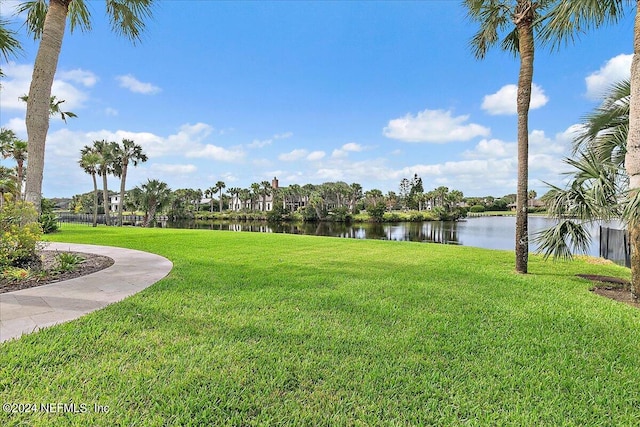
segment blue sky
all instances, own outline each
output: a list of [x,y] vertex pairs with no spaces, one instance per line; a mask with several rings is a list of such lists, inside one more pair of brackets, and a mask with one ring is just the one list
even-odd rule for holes
[[[141,42],[135,45],[110,32],[102,1],[89,1],[93,19],[92,32],[66,34],[52,93],[80,117],[64,122],[55,118],[51,123],[47,144],[43,190],[45,197],[67,197],[92,190],[91,178],[77,166],[80,149],[98,139],[133,139],[149,155],[149,161],[130,171],[127,188],[144,183],[148,178],[164,180],[172,188],[209,188],[221,179],[229,187],[247,188],[253,183],[278,177],[281,186],[332,181],[358,182],[367,190],[398,191],[400,180],[419,174],[427,191],[442,185],[463,191],[466,196],[503,195],[516,192],[516,139],[515,86],[518,74],[518,60],[496,48],[481,62],[472,56],[468,42],[476,30],[460,1],[312,1],[218,1],[160,0]],[[612,83],[629,75],[632,49],[633,18],[630,14],[622,23],[584,35],[573,44],[552,53],[539,47],[535,61],[534,90],[530,120],[530,188],[542,194],[548,190],[542,181],[560,184],[565,180],[563,158],[570,155],[571,135],[581,118],[598,104],[598,96]],[[0,12],[23,35],[24,53],[2,66],[5,75],[0,93],[0,126],[11,128],[25,140],[25,105],[16,98],[27,93],[37,46],[20,25],[25,19],[11,15],[15,1],[1,1]],[[117,179],[111,179],[110,188],[117,189]],[[7,158],[2,165],[13,166]]]

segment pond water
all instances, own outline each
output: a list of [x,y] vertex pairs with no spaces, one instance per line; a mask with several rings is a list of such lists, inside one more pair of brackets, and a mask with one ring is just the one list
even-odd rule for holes
[[[491,249],[514,250],[515,240],[515,216],[496,217],[475,217],[456,222],[448,221],[410,222],[385,224],[363,223],[354,224],[326,223],[269,224],[265,222],[241,222],[219,221],[197,222],[193,221],[169,222],[164,225],[171,228],[193,228],[219,230],[253,232],[269,232],[326,236],[346,238],[430,242],[471,246]],[[536,216],[529,216],[529,233],[531,242],[536,233],[554,224],[552,219]],[[597,226],[591,230],[592,242],[589,254],[595,256],[599,254],[599,231]],[[533,242],[529,246],[532,252],[537,249]]]

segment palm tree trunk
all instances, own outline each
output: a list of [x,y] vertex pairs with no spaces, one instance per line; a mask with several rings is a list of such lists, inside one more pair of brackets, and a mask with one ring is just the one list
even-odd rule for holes
[[123,160],[122,167],[121,175],[120,190],[120,194],[118,210],[118,225],[121,226],[123,225],[123,211],[124,197],[126,182],[127,171],[128,165],[128,158],[125,163]]
[[42,36],[35,61],[27,104],[26,121],[28,140],[29,171],[26,182],[25,191],[25,200],[32,203],[39,213],[41,209],[42,185],[44,166],[45,143],[49,125],[49,113],[51,90],[64,35],[69,4],[73,0],[50,0],[48,11],[45,18]]
[[105,225],[110,225],[110,218],[109,213],[110,211],[109,200],[107,184],[107,173],[105,170],[102,174],[103,186],[103,203],[105,215]]
[[[640,55],[640,1],[637,1],[636,10],[634,36],[634,52],[631,69],[630,90],[631,96],[630,100],[629,123],[625,161],[625,165],[626,171],[629,177],[629,197],[634,197],[640,190]],[[629,229],[631,244],[631,271],[632,275],[631,286],[631,290],[635,299],[640,298],[640,218],[637,217],[632,219]]]
[[97,174],[93,173],[91,175],[92,177],[94,189],[93,210],[93,227],[97,227],[98,204],[98,189],[97,184],[96,175]]
[[517,100],[518,128],[517,132],[518,144],[518,163],[517,182],[515,251],[516,255],[516,272],[526,274],[528,270],[528,213],[527,209],[528,193],[528,116],[530,105],[534,57],[533,23],[534,13],[532,2],[528,0],[518,0],[517,12],[521,13],[516,15],[516,25],[518,30],[520,63]]

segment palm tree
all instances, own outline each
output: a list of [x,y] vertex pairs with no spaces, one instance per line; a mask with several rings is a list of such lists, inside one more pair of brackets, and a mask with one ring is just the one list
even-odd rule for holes
[[120,177],[120,193],[118,209],[118,225],[122,227],[123,221],[123,208],[127,174],[129,163],[131,162],[134,167],[137,167],[139,163],[148,161],[148,159],[141,146],[137,144],[132,140],[128,139],[123,139],[121,144],[114,144],[114,173],[116,177]]
[[16,183],[18,197],[21,195],[22,185],[24,178],[24,163],[27,159],[27,144],[25,141],[18,139],[13,131],[3,128],[0,132],[0,154],[4,158],[11,158],[16,161]]
[[[48,5],[44,0],[24,2],[18,9],[18,13],[27,12],[27,29],[36,39],[41,38],[35,61],[27,105],[26,122],[30,163],[30,172],[27,178],[25,194],[27,200],[40,210],[44,164],[45,143],[49,125],[49,113],[51,90],[65,31],[67,17],[69,18],[71,32],[78,26],[84,30],[90,29],[90,13],[87,0],[49,0]],[[153,0],[106,0],[106,9],[114,31],[136,42],[144,28],[144,19],[150,17]]]
[[2,208],[4,201],[5,194],[12,194],[17,193],[17,189],[15,171],[8,167],[0,166],[0,208]]
[[144,227],[148,227],[155,221],[156,213],[160,211],[170,203],[172,194],[170,189],[167,184],[158,180],[153,180],[150,179],[133,193],[138,195],[140,205],[145,211],[145,216],[143,224]]
[[[537,237],[541,252],[547,257],[562,258],[571,258],[573,250],[580,252],[587,252],[591,238],[586,228],[588,224],[602,220],[623,218],[628,225],[631,233],[639,213],[633,199],[625,197],[629,190],[629,177],[625,167],[628,134],[630,125],[631,85],[629,80],[613,85],[602,103],[593,113],[585,117],[581,133],[576,137],[574,147],[575,158],[565,160],[575,171],[571,182],[564,189],[553,186],[543,199],[547,204],[549,214],[556,218],[556,225],[540,233]],[[634,249],[632,244],[632,292],[635,298],[640,297],[640,287],[639,276],[640,262],[633,260]]]
[[210,200],[210,212],[213,212],[213,197],[218,190],[214,185],[213,187],[207,188],[204,192],[204,196],[209,198]]
[[114,171],[114,157],[117,143],[104,140],[99,141],[94,141],[92,147],[94,151],[100,154],[100,161],[97,172],[102,177],[103,185],[103,203],[105,214],[105,225],[110,225],[110,212],[107,176]]
[[502,48],[520,55],[520,65],[517,96],[518,136],[518,153],[516,233],[516,271],[520,273],[527,273],[528,263],[528,228],[527,205],[528,165],[528,116],[530,104],[533,73],[534,53],[534,24],[537,18],[536,9],[540,5],[531,0],[496,1],[492,0],[466,0],[470,17],[480,23],[480,29],[473,38],[471,43],[474,55],[479,59],[483,59],[486,55],[488,49],[497,43],[499,38],[498,32],[507,30],[507,34],[502,43]]
[[82,151],[81,158],[79,164],[85,172],[91,175],[93,183],[93,227],[97,227],[98,201],[98,191],[96,175],[98,173],[98,169],[101,162],[101,154],[94,150],[93,147],[85,146]]
[[260,195],[260,184],[256,183],[252,183],[250,187],[251,191],[251,209],[253,210],[257,210],[255,206],[255,202]]
[[266,211],[266,197],[271,195],[273,192],[273,188],[270,182],[269,182],[265,180],[260,183],[260,188],[259,192],[262,197],[262,211]]
[[222,181],[218,181],[215,185],[215,187],[219,193],[219,212],[222,212],[223,206],[223,202],[222,191],[225,187],[226,189],[226,184]]
[[[623,4],[631,1],[615,0],[581,1],[553,0],[465,0],[471,18],[480,23],[480,29],[473,38],[471,44],[476,58],[484,58],[488,48],[498,43],[498,32],[507,30],[507,34],[501,44],[502,48],[520,56],[520,65],[517,100],[518,130],[518,177],[516,205],[516,272],[527,273],[528,255],[527,187],[528,175],[528,115],[530,103],[535,45],[534,40],[534,29],[541,42],[557,47],[562,43],[572,40],[574,35],[582,32],[591,27],[597,27],[609,22],[615,22],[623,13]],[[640,122],[637,129],[640,138]]]
[[247,202],[251,200],[252,200],[252,192],[248,189],[241,189],[238,195],[238,197],[241,202],[242,210],[246,210]]
[[235,206],[232,206],[232,205],[238,198],[238,196],[241,190],[239,187],[232,187],[227,190],[227,192],[230,194],[232,202],[231,200],[230,210],[235,210]]

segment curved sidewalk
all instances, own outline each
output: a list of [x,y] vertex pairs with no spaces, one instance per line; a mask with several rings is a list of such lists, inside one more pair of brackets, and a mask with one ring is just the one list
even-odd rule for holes
[[161,256],[140,251],[120,248],[81,244],[59,243],[48,243],[46,250],[82,252],[102,255],[114,259],[114,264],[106,269],[81,277],[22,290],[0,294],[0,342],[19,337],[42,328],[69,321],[123,299],[148,287],[166,276],[173,267],[172,262]]

